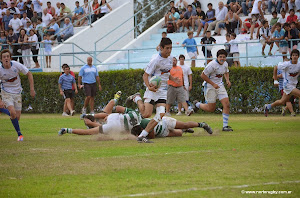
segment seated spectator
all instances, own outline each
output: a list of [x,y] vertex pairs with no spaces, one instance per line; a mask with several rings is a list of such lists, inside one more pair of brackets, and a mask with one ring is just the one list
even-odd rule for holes
[[185,7],[182,11],[181,15],[180,13],[180,18],[178,20],[176,26],[177,24],[177,32],[181,31],[180,30],[181,25],[182,26],[184,30],[184,22],[185,18],[184,20],[184,15],[186,11]]
[[[252,18],[250,17],[251,18],[247,18],[244,20],[243,27],[245,32],[249,34],[250,33],[249,29],[250,30],[252,22]],[[258,22],[255,23],[255,28],[258,28],[259,26]]]
[[205,25],[205,20],[206,16],[204,12],[202,11],[200,6],[199,5],[196,9],[196,16],[193,17],[192,22],[192,30],[195,31],[195,25],[199,26],[198,27],[197,33],[198,32],[199,32],[199,34],[203,26],[203,21]]
[[282,7],[282,0],[268,0],[268,12],[271,13],[272,13],[272,8],[275,7],[275,11],[278,13],[280,13],[280,11]]
[[[203,23],[204,27],[203,34],[202,33],[201,37],[204,37],[205,34],[209,24],[213,22],[216,18],[215,17],[215,9],[214,11],[212,3],[208,3],[207,8],[208,6],[208,9],[206,13],[206,16],[205,23]],[[196,37],[199,36],[200,32],[201,31],[198,31]]]
[[106,0],[101,0],[100,5],[100,11],[99,18],[102,18],[103,16],[111,11],[112,11],[112,9],[108,3],[107,4]]
[[[174,2],[175,1],[170,1],[170,8],[166,14],[164,15],[165,21],[164,19],[164,24],[162,25],[162,29],[163,28],[167,27],[167,23],[169,20],[169,13],[170,13],[172,8],[175,7]],[[175,10],[175,11],[179,13],[179,11],[176,7]]]
[[74,24],[70,23],[70,19],[69,18],[65,18],[64,22],[65,22],[63,29],[63,30],[57,38],[58,42],[60,42],[61,44],[63,38],[64,42],[66,40],[72,36],[74,35],[74,30],[73,25]]
[[93,12],[92,17],[92,23],[96,21],[99,17],[100,10],[99,9],[98,10],[99,6],[98,0],[94,0],[92,4],[92,8]]
[[34,10],[33,15],[30,20],[32,20],[30,21],[34,24],[37,23],[38,16],[36,10],[35,12]]
[[197,15],[196,11],[194,9],[193,11],[192,5],[188,5],[188,9],[184,14],[184,24],[182,32],[184,32],[184,28],[186,27],[189,32],[190,29],[188,28],[192,25],[192,21],[193,17]]
[[4,31],[1,31],[0,34],[0,46],[1,46],[0,50],[7,49],[8,48],[7,43],[7,38]]
[[200,7],[201,10],[201,4],[198,0],[194,0],[193,4],[192,2],[193,8],[193,9],[197,9],[195,8]]
[[[167,36],[167,32],[162,32],[162,38],[166,38]],[[160,43],[156,48],[156,50],[160,52]]]
[[179,11],[180,14],[185,7],[186,11],[188,7],[188,5],[187,1],[183,0],[179,0],[175,5],[176,9],[177,7]]
[[286,41],[288,41],[288,46],[289,53],[291,53],[291,49],[297,49],[298,41],[289,41],[291,39],[298,39],[299,37],[295,31],[291,28],[290,24],[286,23],[285,23],[283,27],[285,31],[285,35],[284,36]]
[[238,29],[238,23],[240,28],[242,26],[242,22],[238,15],[234,13],[233,12],[231,9],[229,9],[224,21],[225,23],[225,25],[227,33],[228,34],[234,33],[234,31],[237,27]]
[[45,8],[43,11],[42,20],[45,24],[47,27],[49,25],[52,19],[53,18],[51,14],[47,13],[47,11]]
[[250,7],[251,9],[253,5],[253,1],[245,0],[247,1],[242,2],[242,8],[244,16],[248,16],[248,15],[251,11],[250,12]]
[[16,6],[14,1],[11,2],[11,7],[7,9],[11,12],[9,13],[13,16],[16,12],[17,15],[21,13],[20,12],[18,8],[16,7],[14,6]]
[[10,16],[10,12],[7,8],[6,13],[7,14],[3,15],[2,22],[4,30],[8,31],[9,29],[9,24],[10,20],[14,17],[11,15]]
[[286,22],[290,24],[292,22],[297,22],[297,16],[295,14],[294,8],[293,10],[292,8],[289,12],[290,15],[287,17],[287,21]]
[[33,26],[30,20],[26,22],[26,26],[24,26],[25,31],[26,29],[26,34],[29,35],[30,33],[29,32],[32,28],[33,30]]
[[14,13],[13,17],[10,21],[9,23],[9,27],[13,29],[15,34],[17,34],[19,37],[19,32],[22,27],[23,29],[23,25],[21,21],[18,17],[18,14],[16,13]]
[[60,25],[62,20],[67,17],[71,19],[72,17],[72,11],[67,6],[66,7],[64,3],[61,3],[60,15],[58,16],[58,20],[57,22],[60,27]]
[[42,10],[43,12],[42,5],[43,5],[42,0],[32,0],[33,10],[34,11],[36,11],[38,16],[41,17],[42,17]]
[[209,24],[208,29],[208,31],[210,31],[214,29],[215,28],[214,36],[215,35],[220,35],[220,29],[219,27],[220,23],[223,23],[225,19],[226,13],[227,15],[228,10],[224,5],[224,4],[221,0],[218,4],[218,8],[216,10],[215,17],[215,21],[213,21],[213,22]]
[[90,17],[89,16],[91,12],[91,7],[89,5],[88,0],[84,0],[84,4],[83,8],[84,12],[84,15],[80,21],[75,25],[80,26],[81,26],[85,23],[86,19],[90,20]]
[[282,8],[281,15],[281,16],[278,20],[278,21],[282,26],[285,22],[286,24],[287,19],[285,10],[283,9]]
[[23,13],[22,17],[23,16],[21,19],[21,21],[23,25],[23,27],[27,27],[27,21],[31,21],[30,20],[27,16],[27,13]]
[[[84,12],[83,8],[79,6],[79,1],[76,1],[75,4],[76,7],[74,11],[74,15],[72,17],[72,22],[73,24],[75,20],[80,20],[82,17],[84,13]],[[78,24],[78,23],[79,22],[75,23]],[[77,26],[76,24],[75,26]]]
[[234,13],[238,15],[239,15],[240,12],[241,14],[242,8],[238,1],[233,0],[229,1],[231,0],[227,1],[227,6],[226,4],[227,9],[231,9],[233,12]]
[[288,9],[291,10],[292,9],[297,10],[296,3],[295,5],[295,0],[288,0]]
[[47,3],[47,8],[46,9],[48,14],[50,14],[53,18],[55,16],[56,12],[55,13],[55,8],[51,6],[51,2],[49,0]]
[[173,7],[172,6],[171,11],[172,12],[168,13],[168,23],[172,23],[174,27],[174,31],[177,31],[176,26],[177,23],[180,17],[179,13],[177,12],[176,11],[175,7]]
[[23,13],[26,13],[26,4],[23,0],[19,0],[17,4],[17,8],[19,9],[21,15],[23,15]]
[[61,5],[60,2],[57,2],[56,5],[55,13],[55,17],[58,17],[60,14]]
[[[285,31],[282,27],[281,29],[281,24],[279,23],[278,22],[275,26],[276,28],[273,34],[273,38],[270,40],[275,41],[275,43],[278,47],[279,48],[279,52],[283,54],[283,55],[287,54],[288,44],[288,42],[284,40],[284,37]],[[284,62],[286,58],[287,58],[287,56],[283,56],[283,60]]]
[[268,21],[264,20],[262,23],[262,28],[261,26],[259,33],[260,31],[260,42],[262,45],[262,55],[265,56],[265,55],[264,51],[267,44],[271,46],[270,47],[268,55],[271,56],[272,56],[272,55],[271,51],[273,47],[273,43],[271,39],[272,35],[271,30],[269,26]]
[[38,38],[38,36],[36,35],[34,30],[32,28],[30,31],[30,34],[28,38],[28,43],[31,43],[31,51],[33,56],[32,57],[33,60],[35,64],[35,67],[33,68],[40,68],[40,66],[38,60],[39,46],[38,41],[39,43]]
[[[60,30],[59,26],[56,22],[54,18],[52,18],[50,24],[50,25],[47,30],[47,34],[52,35],[56,35],[58,34]],[[54,41],[56,37],[52,37],[52,38]]]

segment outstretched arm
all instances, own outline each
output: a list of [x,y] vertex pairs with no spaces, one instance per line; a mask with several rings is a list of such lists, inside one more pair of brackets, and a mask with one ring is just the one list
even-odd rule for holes
[[36,93],[35,94],[34,85],[34,81],[33,76],[31,72],[29,72],[25,75],[27,75],[29,81],[30,87],[30,94],[32,98],[34,98]]

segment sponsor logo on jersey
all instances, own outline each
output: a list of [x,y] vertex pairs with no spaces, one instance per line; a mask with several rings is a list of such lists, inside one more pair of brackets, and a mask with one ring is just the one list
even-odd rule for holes
[[15,82],[13,81],[17,80],[17,76],[12,78],[11,78],[5,81],[8,82]]
[[222,78],[224,76],[221,74],[216,74],[217,79],[218,78]]
[[161,74],[168,73],[170,72],[171,68],[164,68],[166,69],[160,69],[161,73]]
[[290,76],[295,77],[298,75],[298,71],[297,73],[289,73]]

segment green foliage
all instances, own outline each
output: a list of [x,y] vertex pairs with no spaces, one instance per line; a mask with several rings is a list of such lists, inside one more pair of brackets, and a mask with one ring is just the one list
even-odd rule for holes
[[[230,80],[232,84],[231,88],[227,89],[230,100],[232,113],[250,113],[260,111],[262,107],[265,103],[272,102],[281,97],[280,96],[278,89],[274,87],[272,78],[273,68],[269,67],[259,68],[261,67],[243,67],[239,68],[230,68]],[[58,84],[59,73],[34,73],[36,96],[34,100],[30,98],[28,81],[26,76],[22,76],[22,84],[24,89],[23,100],[23,109],[26,109],[30,103],[33,108],[32,112],[37,113],[58,113],[62,111],[64,98],[60,95],[59,96]],[[144,71],[141,69],[135,70],[131,69],[129,70],[107,71],[99,73],[103,90],[97,93],[95,100],[95,108],[101,108],[99,110],[111,99],[118,90],[122,91],[122,95],[119,104],[123,104],[127,96],[131,95],[139,91],[143,93],[144,88],[142,76]],[[197,100],[205,102],[202,85],[203,81],[200,76],[200,75],[204,68],[193,68],[193,88],[191,92],[190,101]],[[80,90],[75,99],[75,108],[77,112],[80,112],[85,98],[83,90]],[[221,108],[220,102],[217,106]],[[77,74],[76,75],[76,83],[77,81]]]

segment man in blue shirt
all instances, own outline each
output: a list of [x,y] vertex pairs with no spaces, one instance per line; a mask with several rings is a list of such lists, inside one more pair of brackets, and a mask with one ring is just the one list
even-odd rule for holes
[[64,23],[65,23],[63,29],[63,30],[60,35],[59,34],[57,38],[58,42],[62,42],[62,38],[65,41],[66,40],[74,35],[74,30],[73,25],[74,24],[70,23],[70,19],[69,18],[65,18]]
[[[83,88],[84,87],[85,94],[86,96],[84,104],[84,106],[82,109],[82,114],[86,114],[86,109],[89,104],[90,107],[90,113],[94,113],[94,98],[96,95],[96,91],[97,87],[96,86],[96,82],[97,82],[99,89],[100,92],[102,89],[99,76],[97,69],[92,63],[92,57],[88,57],[87,60],[87,64],[83,66],[80,70],[78,78],[78,85],[79,89]],[[81,84],[83,83],[84,85]]]
[[[84,12],[83,8],[79,6],[79,2],[77,0],[75,3],[76,7],[74,13],[74,15],[72,17],[72,22],[73,24],[75,20],[80,20],[82,17],[84,13]],[[76,26],[80,23],[76,22],[78,23],[74,26]]]
[[183,41],[182,46],[187,48],[187,52],[189,56],[192,60],[191,65],[191,67],[195,67],[195,60],[199,54],[197,46],[196,46],[197,44],[194,38],[193,37],[193,33],[194,32],[190,31],[187,33],[188,37],[188,38]]
[[57,35],[55,34],[59,33],[60,29],[58,24],[56,23],[55,18],[52,18],[50,24],[51,22],[49,29],[47,31],[48,34],[53,35]]

